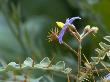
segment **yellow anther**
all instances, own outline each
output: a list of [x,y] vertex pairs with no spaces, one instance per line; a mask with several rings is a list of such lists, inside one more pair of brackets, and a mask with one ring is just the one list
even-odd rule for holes
[[64,23],[62,22],[56,22],[58,26],[58,27],[62,28],[64,25]]

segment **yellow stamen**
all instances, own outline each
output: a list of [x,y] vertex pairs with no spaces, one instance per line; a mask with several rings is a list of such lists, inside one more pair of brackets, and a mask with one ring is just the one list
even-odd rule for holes
[[64,25],[64,23],[62,22],[57,22],[55,23],[59,26],[58,27],[62,28]]

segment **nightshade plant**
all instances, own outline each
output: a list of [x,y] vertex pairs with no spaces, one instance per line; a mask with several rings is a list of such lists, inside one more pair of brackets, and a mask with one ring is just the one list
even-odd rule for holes
[[[51,76],[47,74],[43,74],[44,72],[48,72],[53,74],[54,72],[57,73],[61,73],[67,76],[71,71],[71,68],[65,66],[65,62],[63,61],[56,62],[56,64],[53,64],[53,57],[51,60],[47,57],[43,58],[41,62],[40,60],[40,63],[36,63],[35,58],[35,56],[36,54],[39,60],[38,54],[36,52],[37,50],[35,46],[34,48],[34,44],[29,32],[26,24],[22,22],[21,9],[20,3],[19,5],[16,5],[12,3],[11,2],[10,7],[6,4],[8,3],[7,1],[9,0],[2,0],[3,4],[2,5],[0,0],[0,6],[1,12],[2,12],[8,26],[7,28],[9,28],[12,33],[14,37],[18,42],[21,48],[22,51],[23,49],[23,54],[27,55],[29,56],[30,54],[32,57],[33,58],[28,57],[23,61],[25,62],[21,62],[20,55],[18,55],[18,62],[11,62],[8,64],[0,59],[0,82],[54,82],[52,78],[49,77]],[[38,76],[34,75],[36,72]],[[34,76],[35,77],[31,77],[33,74]],[[23,57],[23,55],[22,54],[22,59]],[[8,9],[10,8],[11,10]],[[57,33],[57,28],[56,31]],[[14,55],[15,57],[15,54]]]
[[[101,42],[99,44],[100,48],[96,48],[97,55],[95,57],[91,57],[91,61],[89,61],[86,57],[87,54],[82,53],[82,42],[85,37],[90,34],[93,34],[97,33],[98,29],[97,27],[92,27],[89,25],[87,25],[84,29],[82,33],[79,33],[77,29],[72,23],[77,19],[82,19],[79,17],[73,17],[71,18],[67,18],[65,23],[60,22],[56,22],[58,26],[59,27],[52,28],[50,31],[48,36],[49,42],[55,42],[57,41],[61,46],[61,44],[68,48],[69,49],[77,55],[78,61],[77,74],[73,74],[71,68],[66,66],[65,62],[63,61],[56,62],[54,65],[53,60],[54,58],[51,59],[51,60],[47,57],[44,58],[38,63],[37,64],[33,56],[33,58],[27,57],[22,64],[19,60],[18,64],[17,62],[9,62],[11,63],[4,65],[0,60],[0,82],[55,82],[53,78],[52,78],[47,75],[43,74],[36,78],[31,77],[32,74],[38,72],[37,76],[40,72],[41,71],[45,71],[53,74],[56,73],[62,73],[62,74],[67,76],[67,82],[73,82],[74,79],[74,82],[110,82],[110,45],[106,44],[107,43]],[[9,8],[7,4],[7,0],[2,0],[4,4],[0,4],[0,7],[2,11],[10,29],[14,36],[21,46],[22,50],[29,56],[30,55],[35,54],[36,50],[34,49],[33,48],[32,41],[29,33],[24,26],[22,26],[21,26],[23,22],[21,20],[22,15],[21,17],[20,5],[15,5],[12,3],[11,7],[10,5],[11,11],[9,11]],[[65,36],[66,32],[70,33],[72,36],[74,40],[75,38],[78,44],[78,49],[74,49],[72,46],[64,41],[63,38]],[[105,36],[104,39],[110,43],[110,36]],[[107,73],[102,75],[101,74],[102,72]],[[23,28],[24,27],[25,31],[22,32]],[[82,58],[83,56],[84,60]],[[108,62],[107,60],[108,58]],[[35,74],[34,76],[36,76]],[[10,13],[7,13],[8,12]],[[87,62],[84,62],[85,61]],[[83,64],[85,65],[82,65]]]
[[[50,33],[49,31],[49,37],[48,35],[49,41],[50,42],[58,41],[61,45],[62,44],[66,47],[73,51],[76,55],[78,59],[78,69],[77,67],[78,71],[76,75],[75,76],[77,77],[73,78],[77,81],[75,82],[94,82],[98,81],[97,82],[101,81],[102,82],[106,82],[110,81],[110,76],[109,74],[102,79],[100,79],[101,77],[99,79],[101,80],[97,80],[96,77],[95,75],[94,77],[94,73],[98,75],[96,76],[99,76],[99,72],[102,70],[107,70],[109,72],[110,68],[107,66],[106,66],[104,61],[103,61],[105,58],[105,56],[109,56],[107,57],[110,58],[110,45],[108,45],[102,42],[98,44],[101,46],[102,50],[98,48],[96,50],[98,53],[99,54],[98,57],[92,57],[91,56],[92,60],[90,63],[88,60],[84,54],[85,53],[81,53],[82,51],[81,52],[82,48],[82,42],[85,37],[90,34],[94,34],[93,35],[99,30],[98,27],[94,27],[94,26],[92,27],[89,25],[86,26],[81,34],[77,31],[77,27],[75,27],[72,23],[77,19],[82,19],[79,17],[74,17],[70,18],[67,18],[65,23],[60,22],[56,22],[58,26],[58,28],[56,26],[54,30],[53,27]],[[72,46],[63,41],[63,38],[65,34],[65,32],[69,32],[77,42],[78,44],[78,49],[76,50],[71,47]],[[84,64],[84,66],[81,65],[82,61],[83,61],[81,56],[83,56],[86,61]],[[105,38],[104,36],[104,39],[110,42],[110,36],[106,36]],[[99,62],[104,68],[105,69],[97,68],[97,65],[99,65]],[[60,28],[61,29],[60,31],[58,30]],[[67,81],[70,82],[70,80]]]
[[[91,34],[95,35],[93,34],[97,33],[98,29],[97,27],[90,27],[90,25],[88,25],[86,26],[81,34],[77,31],[77,27],[76,27],[71,23],[76,19],[82,19],[79,17],[73,17],[71,18],[66,20],[65,24],[61,22],[56,22],[58,26],[58,27],[53,28],[50,31],[48,36],[49,42],[53,42],[57,41],[61,44],[68,48],[75,53],[78,59],[78,70],[77,74],[72,74],[72,69],[68,67],[65,66],[65,62],[64,61],[60,61],[55,64],[53,64],[53,57],[51,60],[47,57],[44,58],[41,62],[36,64],[34,58],[32,60],[30,57],[26,58],[26,59],[23,63],[19,63],[11,62],[5,66],[1,66],[0,69],[0,74],[6,73],[12,71],[12,77],[9,77],[9,79],[0,79],[0,81],[10,82],[8,81],[14,82],[18,81],[19,82],[45,82],[45,80],[43,81],[41,80],[45,78],[45,76],[41,76],[41,77],[35,79],[31,78],[30,74],[33,70],[37,71],[38,70],[48,71],[55,72],[59,72],[64,74],[67,75],[67,82],[73,82],[70,79],[70,77],[74,79],[71,79],[76,81],[74,82],[109,82],[110,80],[110,64],[109,62],[105,62],[104,60],[106,56],[110,59],[110,45],[106,44],[102,42],[99,43],[99,44],[101,48],[100,50],[99,48],[95,49],[98,54],[96,57],[91,57],[92,61],[90,63],[88,60],[84,54],[85,53],[81,53],[82,47],[82,42],[85,37],[90,34]],[[75,38],[78,43],[78,49],[76,50],[70,45],[63,41],[63,38],[66,32],[68,32]],[[107,71],[107,75],[106,73],[105,76],[100,76],[99,73],[103,71]],[[109,42],[110,42],[110,36],[105,36],[104,39]],[[83,63],[84,60],[86,60],[86,62],[84,62],[84,66],[80,63]],[[22,74],[21,75],[17,75],[16,73],[18,72]],[[85,57],[83,61],[81,56]],[[98,67],[97,65],[102,65],[102,67]],[[53,80],[49,80],[49,82],[54,82]],[[60,27],[61,31],[59,29]]]

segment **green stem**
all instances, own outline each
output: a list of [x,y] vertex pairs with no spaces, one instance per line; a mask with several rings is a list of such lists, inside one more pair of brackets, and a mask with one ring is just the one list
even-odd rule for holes
[[78,71],[77,78],[77,82],[79,82],[80,73],[81,61],[81,51],[82,47],[81,44],[81,40],[79,41],[78,52]]

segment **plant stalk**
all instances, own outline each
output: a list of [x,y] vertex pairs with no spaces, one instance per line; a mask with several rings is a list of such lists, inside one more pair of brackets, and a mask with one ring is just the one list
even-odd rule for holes
[[77,78],[77,82],[79,82],[80,73],[81,61],[81,48],[82,50],[81,41],[82,43],[81,38],[79,42],[78,45],[79,43],[78,50],[78,71]]

